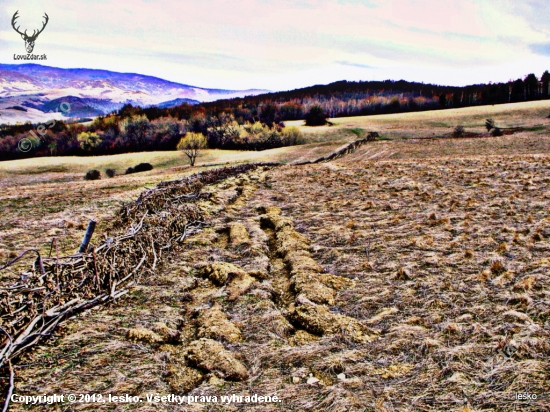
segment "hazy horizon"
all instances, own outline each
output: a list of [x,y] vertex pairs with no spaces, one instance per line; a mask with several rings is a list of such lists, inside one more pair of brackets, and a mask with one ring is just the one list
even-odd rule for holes
[[[220,0],[178,2],[173,0],[162,3],[154,0],[88,2],[81,0],[14,1],[6,0],[1,6],[0,44],[4,52],[0,54],[0,63],[9,64],[33,63],[62,68],[86,68],[147,75],[171,81],[205,88],[286,90],[343,80],[404,80],[455,86],[480,83],[503,82],[533,73],[540,77],[543,71],[550,68],[550,31],[545,22],[550,16],[550,10],[541,1],[530,1],[517,4],[511,1],[450,1],[443,5],[434,0],[389,2],[344,0],[291,2],[283,1],[248,0],[235,4]],[[25,54],[24,42],[11,26],[11,18],[18,9],[21,28],[40,29],[44,11],[49,15],[49,24],[37,39],[34,54],[47,54],[47,61],[13,61],[13,54]]]

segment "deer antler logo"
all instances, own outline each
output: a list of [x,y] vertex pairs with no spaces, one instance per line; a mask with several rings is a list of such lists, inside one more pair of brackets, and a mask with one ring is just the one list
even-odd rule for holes
[[16,29],[15,23],[16,25],[16,20],[19,16],[18,15],[18,10],[13,16],[12,21],[12,26],[17,33],[19,33],[25,42],[26,49],[29,54],[33,52],[34,47],[36,39],[40,33],[44,30],[49,20],[48,14],[44,13],[45,20],[43,23],[43,27],[39,30],[33,30],[33,34],[31,36],[27,35],[27,30],[24,32],[19,31],[19,25]]

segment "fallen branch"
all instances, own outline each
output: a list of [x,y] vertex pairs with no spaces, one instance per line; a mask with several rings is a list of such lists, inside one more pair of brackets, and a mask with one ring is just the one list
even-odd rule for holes
[[11,361],[8,361],[8,366],[10,374],[9,387],[4,404],[4,406],[2,412],[6,412],[8,409],[12,394],[13,394],[14,388],[14,373]]
[[12,265],[23,257],[29,252],[36,252],[40,257],[39,251],[36,249],[28,249],[20,254],[19,256],[13,259],[6,264],[4,266],[0,267],[0,271],[3,270]]

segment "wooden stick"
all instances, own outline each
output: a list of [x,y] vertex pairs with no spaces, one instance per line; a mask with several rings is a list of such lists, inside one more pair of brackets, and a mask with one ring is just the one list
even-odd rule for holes
[[55,242],[56,244],[56,238],[54,237],[53,236],[52,241],[50,247],[50,249],[48,257],[49,259],[51,256],[51,255],[53,248]]
[[92,251],[93,261],[93,265],[95,277],[96,281],[97,289],[100,290],[100,281],[98,272],[97,267],[97,262],[96,255],[95,251]]
[[6,336],[9,341],[9,344],[7,344],[0,354],[0,367],[3,365],[4,361],[4,356],[6,352],[8,352],[13,342],[13,341],[10,335],[4,328],[0,327],[0,331],[2,331]]
[[154,260],[152,268],[153,271],[156,270],[157,258],[157,254],[156,254],[154,242],[152,238],[151,239],[151,245],[153,252],[154,256]]
[[85,234],[82,242],[78,251],[78,253],[85,253],[91,240],[94,231],[96,226],[96,221],[92,220],[90,220]]
[[27,253],[33,251],[38,253],[38,250],[36,249],[29,249],[23,252],[17,257],[8,262],[7,264],[1,267],[0,266],[0,270],[2,270],[8,267],[20,259]]
[[8,360],[8,365],[10,373],[10,384],[8,392],[5,399],[4,406],[2,412],[6,412],[8,409],[10,401],[14,388],[14,373],[11,361]]

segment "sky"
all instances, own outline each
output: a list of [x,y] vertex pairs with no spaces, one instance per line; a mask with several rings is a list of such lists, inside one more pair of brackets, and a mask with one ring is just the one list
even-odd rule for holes
[[208,88],[285,90],[342,80],[403,80],[452,85],[506,81],[534,73],[539,77],[546,69],[550,70],[550,4],[545,0],[284,0],[93,0],[3,0],[0,4],[0,63],[15,64],[14,54],[25,54],[24,42],[11,26],[12,15],[18,10],[21,29],[40,28],[44,11],[49,15],[49,23],[36,42],[34,54],[47,54],[46,65],[67,68],[93,68],[150,75],[181,83]]

